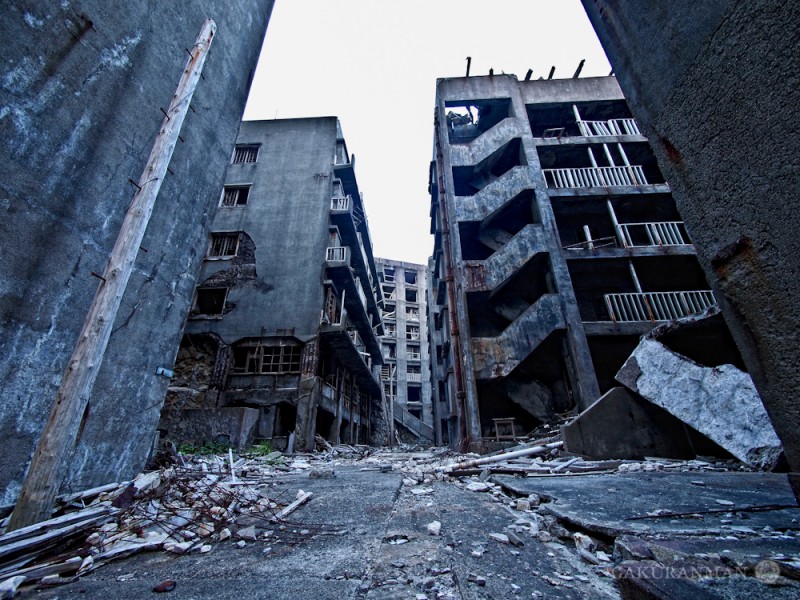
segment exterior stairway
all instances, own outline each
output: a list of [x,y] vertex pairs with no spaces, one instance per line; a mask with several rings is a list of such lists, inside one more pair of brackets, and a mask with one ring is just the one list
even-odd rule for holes
[[497,211],[504,207],[510,200],[524,191],[534,187],[530,168],[525,166],[517,166],[512,168],[495,180],[489,183],[473,196],[459,196],[455,198],[456,221],[483,221]]
[[[565,322],[557,294],[544,294],[520,314],[498,337],[476,338],[471,339],[474,358],[474,370],[476,379],[489,379],[507,376],[555,330],[565,328]],[[510,312],[516,312],[515,307],[510,307]]]
[[496,151],[515,138],[520,138],[524,132],[522,123],[518,118],[507,117],[467,144],[451,146],[451,160],[453,166],[463,166],[476,165],[490,156]]
[[466,285],[466,292],[490,291],[501,286],[508,279],[538,253],[545,252],[546,248],[541,225],[528,224],[513,236],[507,232],[498,229],[482,232],[481,241],[487,246],[494,249],[495,253],[483,261],[465,261]]
[[408,411],[405,407],[394,399],[393,404],[394,421],[416,437],[422,441],[426,441],[432,443],[435,441],[434,431],[432,427],[426,424]]

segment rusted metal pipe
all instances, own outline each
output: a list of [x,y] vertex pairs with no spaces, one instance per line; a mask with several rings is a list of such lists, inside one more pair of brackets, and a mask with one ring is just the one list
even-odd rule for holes
[[434,470],[437,472],[448,472],[456,470],[469,469],[477,466],[494,463],[521,457],[546,453],[550,450],[563,446],[563,441],[549,443],[502,454],[490,456],[439,467]]
[[461,449],[468,447],[470,440],[467,418],[466,393],[464,388],[462,358],[460,344],[460,332],[458,324],[453,273],[447,201],[445,190],[444,166],[439,119],[437,106],[434,116],[436,157],[439,202],[442,218],[442,237],[445,271],[445,283],[447,291],[449,308],[450,331],[453,339],[454,373],[456,384],[456,406],[461,432]]

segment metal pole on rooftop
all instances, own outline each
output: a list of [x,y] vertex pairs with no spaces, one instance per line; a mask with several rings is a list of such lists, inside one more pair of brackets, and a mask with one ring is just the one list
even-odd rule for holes
[[9,521],[7,532],[48,519],[65,475],[66,463],[77,441],[78,435],[110,336],[112,328],[157,197],[162,184],[193,94],[200,79],[203,67],[216,30],[215,22],[208,18],[202,27],[160,128],[130,206],[126,214],[107,265],[61,382],[54,404],[35,451],[18,499]]

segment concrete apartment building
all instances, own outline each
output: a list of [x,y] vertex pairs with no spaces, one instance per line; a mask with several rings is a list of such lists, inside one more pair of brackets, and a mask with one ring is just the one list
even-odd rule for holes
[[384,364],[381,370],[381,381],[386,399],[391,407],[394,423],[401,439],[415,442],[434,443],[430,364],[428,353],[427,290],[427,267],[423,265],[378,258],[376,262],[383,305],[384,334],[381,341]]
[[797,51],[800,4],[737,0],[718,0],[701,3],[679,0],[666,11],[661,3],[624,0],[583,0],[584,6],[643,131],[654,141],[654,148],[697,245],[700,260],[720,302],[721,309],[783,445],[792,472],[796,496],[800,497],[800,420],[797,390],[800,385],[800,350],[794,316],[800,306],[799,259],[797,230],[798,137],[787,134],[786,124],[792,122],[800,96],[796,75],[800,61]]
[[101,362],[85,367],[98,369],[74,451],[69,453],[65,488],[74,490],[131,478],[141,471],[152,447],[162,401],[169,381],[158,372],[173,363],[194,291],[194,280],[203,257],[196,247],[203,245],[217,202],[216,191],[222,183],[273,4],[272,0],[202,0],[175,6],[171,3],[133,3],[116,0],[60,2],[21,1],[5,4],[0,29],[5,40],[0,89],[0,154],[2,261],[0,281],[0,382],[2,386],[0,429],[7,445],[0,461],[0,504],[14,503],[95,293],[116,239],[144,167],[175,90],[205,19],[214,18],[217,28],[205,65],[155,206]]
[[[479,447],[481,439],[507,439],[532,430],[537,424],[575,407],[582,411],[613,386],[613,377],[643,335],[657,323],[702,312],[716,303],[649,144],[637,126],[614,77],[519,82],[514,76],[490,76],[439,80],[437,87],[435,158],[430,168],[431,228],[436,238],[430,278],[431,349],[436,427],[448,443],[467,442]],[[735,351],[728,361],[742,364]]]
[[285,448],[293,436],[295,449],[311,449],[316,433],[336,443],[386,443],[387,426],[379,375],[382,358],[379,336],[383,333],[377,274],[366,217],[351,158],[336,117],[243,122],[223,185],[217,192],[219,206],[206,244],[204,260],[159,427],[172,440],[200,441],[214,439],[242,446],[258,439],[270,439],[277,448]]

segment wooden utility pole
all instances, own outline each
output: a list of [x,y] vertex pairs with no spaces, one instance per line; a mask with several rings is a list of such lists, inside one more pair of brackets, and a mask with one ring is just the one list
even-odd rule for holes
[[67,461],[75,446],[79,429],[109,340],[112,328],[157,197],[211,44],[216,28],[215,23],[208,18],[203,25],[159,131],[130,206],[126,214],[110,258],[65,372],[49,417],[41,436],[8,526],[8,531],[27,526],[48,518],[65,475]]

